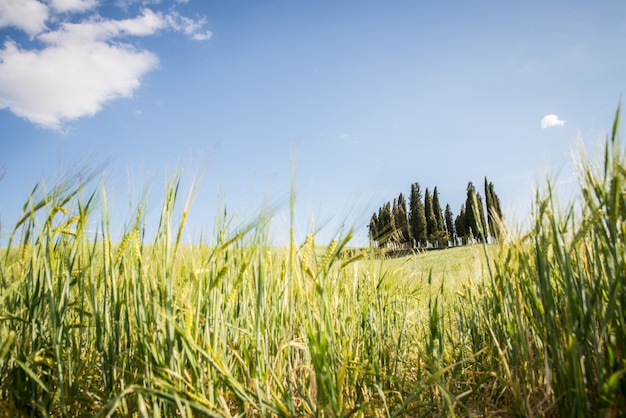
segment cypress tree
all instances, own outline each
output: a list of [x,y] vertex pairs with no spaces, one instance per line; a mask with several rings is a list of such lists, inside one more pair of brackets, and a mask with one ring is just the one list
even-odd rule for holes
[[386,241],[390,246],[392,243],[391,241],[395,231],[395,227],[393,217],[393,213],[392,209],[391,202],[387,202],[384,208],[384,212],[385,216],[386,224],[387,225],[385,233],[386,237]]
[[453,242],[453,245],[457,245],[455,243],[455,231],[453,219],[453,215],[449,204],[446,204],[445,213],[445,221],[447,233],[449,237],[449,240]]
[[370,220],[369,225],[369,235],[370,239],[373,243],[377,242],[379,238],[378,235],[378,228],[377,230],[378,218],[376,212],[374,212]]
[[468,182],[467,195],[465,206],[466,213],[465,222],[468,229],[467,233],[481,240],[484,239],[484,233],[482,225],[484,225],[484,213],[482,210],[482,200],[476,191],[472,182]]
[[494,210],[495,210],[494,206],[493,199],[489,185],[486,176],[484,179],[484,184],[485,200],[487,215],[487,219],[489,235],[494,239],[496,237],[494,221]]
[[424,203],[426,220],[426,227],[428,240],[432,243],[434,243],[435,235],[437,231],[437,220],[433,208],[433,203],[431,195],[427,187],[425,193],[425,199]]
[[439,200],[439,194],[436,186],[433,191],[433,197],[432,195],[433,203],[433,210],[436,221],[436,232],[444,232],[446,230],[441,206]]
[[462,245],[467,242],[468,233],[467,220],[467,216],[465,206],[462,204],[459,213],[455,219],[455,227],[457,236],[462,239],[460,240]]
[[392,216],[391,205],[388,201],[382,208],[381,214],[379,218],[381,225],[379,229],[380,233],[380,242],[381,246],[388,246],[392,238],[394,231],[393,220]]
[[427,238],[425,210],[422,199],[422,195],[419,183],[414,183],[411,187],[411,191],[409,203],[409,207],[410,211],[409,216],[409,225],[411,234],[416,246],[422,246],[426,244]]
[[386,204],[385,204],[379,208],[377,227],[378,239],[378,243],[379,247],[384,247],[386,243],[389,227],[389,220],[386,215],[385,208]]
[[477,206],[476,210],[478,214],[480,222],[478,226],[479,230],[480,241],[485,243],[487,234],[487,225],[482,197],[480,193],[476,193]]
[[391,208],[391,245],[396,248],[400,242],[400,238],[398,228],[396,221],[396,215],[398,212],[398,199],[393,199],[393,205]]
[[493,182],[488,182],[485,176],[485,189],[486,199],[487,217],[490,235],[496,240],[500,239],[502,234],[500,221],[503,219],[502,211],[499,198],[495,192]]
[[383,228],[382,221],[382,207],[383,206],[379,207],[378,212],[376,219],[376,227],[377,237],[376,241],[377,241],[379,247],[381,246],[382,232],[382,226]]
[[402,248],[410,241],[409,225],[408,221],[406,201],[402,193],[400,193],[399,197],[398,197],[394,212],[394,218],[398,242]]
[[501,222],[504,218],[503,213],[499,197],[497,195],[495,192],[493,183],[490,182],[490,191],[492,195],[493,204],[497,214]]
[[476,235],[477,231],[476,226],[476,215],[474,209],[475,206],[473,202],[475,198],[475,190],[472,182],[469,182],[467,188],[467,193],[465,205],[465,226],[466,224],[468,238],[472,235]]

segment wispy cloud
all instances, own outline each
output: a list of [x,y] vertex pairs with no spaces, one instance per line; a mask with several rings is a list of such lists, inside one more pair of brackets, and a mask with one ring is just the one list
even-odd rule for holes
[[203,18],[196,20],[183,16],[174,11],[165,16],[168,25],[173,29],[182,32],[186,35],[195,40],[201,41],[210,39],[213,33],[209,31],[201,31],[206,22],[206,18]]
[[[134,17],[120,20],[103,18],[96,13],[97,0],[50,0],[47,5],[36,0],[0,0],[0,28],[10,26],[21,30],[32,37],[33,42],[25,47],[7,38],[0,50],[0,109],[8,109],[16,115],[45,128],[61,130],[66,122],[85,116],[91,116],[100,111],[105,103],[121,97],[131,97],[135,90],[141,86],[142,77],[158,65],[159,59],[153,52],[135,47],[124,41],[128,37],[146,37],[167,29],[182,33],[194,40],[210,39],[211,33],[203,30],[205,20],[188,18],[171,9],[167,13],[157,12],[145,7]],[[90,14],[79,19],[71,13],[84,13],[94,10]]]
[[557,126],[561,126],[565,125],[566,121],[559,118],[557,115],[553,114],[547,114],[549,115],[544,116],[541,121],[541,128],[544,129],[551,127]]
[[81,12],[89,10],[96,7],[99,2],[96,0],[49,0],[50,6],[57,11],[62,12]]

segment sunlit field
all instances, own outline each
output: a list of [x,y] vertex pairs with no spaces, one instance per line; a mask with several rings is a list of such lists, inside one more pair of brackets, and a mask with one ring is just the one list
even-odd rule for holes
[[106,191],[90,180],[69,179],[44,193],[37,188],[24,207],[24,216],[12,230],[9,246],[0,250],[0,416],[346,416],[369,417],[428,416],[624,416],[626,400],[626,158],[618,134],[619,113],[600,162],[580,157],[580,194],[572,204],[560,207],[550,186],[536,198],[531,229],[523,236],[511,236],[499,244],[466,246],[391,258],[382,256],[373,248],[352,248],[350,232],[322,244],[312,235],[283,249],[270,245],[269,213],[261,213],[252,223],[241,225],[224,218],[216,220],[215,233],[206,242],[181,245],[187,211],[177,212],[179,178],[172,179],[163,202],[159,229],[154,240],[145,239],[144,208],[137,207],[124,231],[112,231],[106,204]]

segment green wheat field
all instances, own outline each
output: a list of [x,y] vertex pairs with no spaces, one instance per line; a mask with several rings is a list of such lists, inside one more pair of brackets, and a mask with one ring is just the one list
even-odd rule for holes
[[[530,227],[525,233],[511,234],[499,244],[466,246],[394,258],[385,257],[372,248],[351,248],[351,233],[338,235],[330,242],[318,243],[312,233],[304,242],[292,242],[284,249],[270,245],[269,215],[264,213],[245,226],[221,217],[211,238],[196,245],[180,244],[188,208],[177,216],[179,177],[171,180],[162,207],[157,238],[145,239],[144,207],[137,207],[124,231],[111,231],[110,219],[104,190],[90,179],[69,178],[44,192],[37,187],[24,207],[22,219],[9,229],[10,244],[0,250],[0,416],[266,417],[535,416],[626,416],[626,157],[619,135],[619,110],[598,162],[582,156],[578,162],[579,188],[577,198],[561,206],[551,182],[537,194]],[[86,227],[96,224],[96,233]]]

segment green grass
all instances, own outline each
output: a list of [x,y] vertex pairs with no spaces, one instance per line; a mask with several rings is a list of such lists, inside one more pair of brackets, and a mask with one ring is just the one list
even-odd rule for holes
[[[68,177],[50,190],[36,187],[12,233],[10,245],[0,251],[0,416],[382,416],[623,416],[626,402],[625,312],[626,250],[626,160],[618,136],[619,115],[600,164],[580,159],[580,198],[569,206],[558,206],[553,189],[536,198],[533,228],[524,236],[511,238],[499,246],[471,246],[417,254],[400,258],[382,258],[372,250],[349,251],[350,233],[338,236],[330,243],[316,243],[313,235],[284,249],[273,248],[269,242],[269,213],[262,212],[252,223],[239,226],[220,214],[212,239],[189,246],[179,243],[190,203],[178,210],[178,176],[168,185],[155,240],[145,240],[145,206],[135,207],[123,231],[111,231],[105,189],[93,186],[91,178]],[[87,233],[87,225],[98,225],[96,233]]]
[[554,189],[549,185],[546,196],[537,196],[533,229],[519,243],[509,246],[504,257],[497,260],[495,272],[487,288],[488,296],[483,303],[483,314],[496,348],[492,367],[502,375],[511,409],[528,416],[547,413],[571,416],[623,416],[626,403],[626,359],[624,351],[626,344],[626,157],[618,136],[619,110],[611,137],[607,140],[602,161],[597,164],[591,163],[583,156],[579,166],[580,196],[578,201],[563,208],[558,205]]

